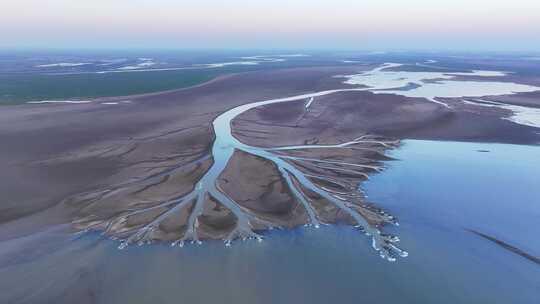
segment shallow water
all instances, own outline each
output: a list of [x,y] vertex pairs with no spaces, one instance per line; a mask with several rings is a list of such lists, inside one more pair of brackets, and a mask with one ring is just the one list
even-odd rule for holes
[[[500,95],[535,91],[540,89],[539,87],[509,82],[497,81],[497,78],[507,74],[499,71],[473,71],[469,73],[437,72],[423,72],[395,71],[387,70],[387,68],[393,68],[403,66],[400,64],[388,63],[370,72],[352,75],[345,75],[346,83],[355,85],[358,84],[369,86],[372,90],[380,90],[384,93],[393,93],[409,97],[421,97],[429,99],[433,101],[435,97],[479,97],[491,95]],[[460,76],[469,77],[491,77],[486,78],[481,81],[477,79],[465,79],[455,78]],[[402,89],[411,86],[411,84],[416,85],[409,89]]]
[[112,303],[370,303],[537,303],[540,293],[540,266],[464,229],[471,228],[498,238],[535,256],[540,256],[537,224],[540,216],[540,146],[417,141],[406,141],[404,146],[392,154],[401,161],[389,162],[387,171],[374,177],[363,186],[371,200],[399,217],[401,226],[386,229],[400,236],[402,246],[410,252],[409,257],[390,264],[372,251],[368,237],[350,227],[336,226],[269,232],[263,242],[238,242],[228,249],[220,242],[207,242],[200,246],[172,248],[167,245],[132,247],[122,251],[116,250],[118,243],[92,235],[85,235],[76,240],[68,240],[61,231],[50,231],[36,236],[0,243],[0,303],[83,303],[87,302]]
[[[359,74],[339,76],[346,78],[345,83],[353,85],[366,85],[372,92],[392,93],[409,97],[422,97],[447,107],[449,105],[435,98],[440,97],[448,98],[477,97],[511,94],[523,92],[530,92],[540,90],[540,87],[509,82],[497,81],[508,73],[497,71],[486,71],[476,70],[469,73],[441,72],[426,72],[392,71],[387,69],[403,66],[401,64],[387,63],[369,72]],[[511,111],[512,115],[506,119],[518,124],[540,128],[540,111],[536,108],[499,103],[482,104],[464,100],[465,103],[499,108]],[[468,77],[484,77],[481,81],[477,79]],[[461,75],[465,79],[459,79]]]

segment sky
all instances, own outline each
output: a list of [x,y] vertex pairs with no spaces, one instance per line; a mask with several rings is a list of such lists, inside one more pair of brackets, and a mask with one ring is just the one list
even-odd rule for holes
[[0,0],[0,47],[85,48],[153,48],[278,49],[297,49],[444,50],[540,51],[540,0],[514,0],[510,1],[494,0],[348,0],[199,0],[193,1],[173,0]]

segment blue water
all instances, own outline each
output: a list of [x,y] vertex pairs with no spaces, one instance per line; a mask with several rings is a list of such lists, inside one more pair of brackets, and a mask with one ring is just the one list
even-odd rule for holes
[[380,258],[371,247],[369,239],[351,227],[333,226],[269,232],[263,242],[240,242],[227,249],[221,242],[208,242],[200,246],[188,246],[181,249],[164,245],[133,247],[119,251],[115,242],[91,235],[75,240],[65,240],[60,232],[47,232],[40,236],[0,243],[0,303],[234,303],[509,303],[538,303],[540,298],[540,266],[466,230],[470,228],[494,236],[535,256],[540,256],[539,224],[540,216],[540,147],[536,146],[416,141],[407,141],[402,148],[391,152],[399,161],[388,162],[388,169],[363,185],[370,199],[400,218],[400,226],[385,229],[400,236],[401,246],[410,253],[409,257],[390,263]]

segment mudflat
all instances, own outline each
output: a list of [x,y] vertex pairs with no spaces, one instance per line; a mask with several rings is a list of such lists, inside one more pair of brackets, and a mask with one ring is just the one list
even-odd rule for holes
[[[239,114],[231,121],[231,132],[240,143],[263,149],[255,153],[236,150],[208,193],[188,201],[186,197],[197,190],[197,184],[216,163],[213,147],[216,137],[213,122],[220,114],[235,107],[253,102],[330,90],[356,88],[336,76],[370,70],[374,66],[302,68],[253,72],[226,76],[196,87],[154,94],[99,99],[83,104],[5,106],[0,113],[1,161],[3,165],[0,189],[5,201],[0,208],[0,239],[7,239],[37,231],[49,225],[67,224],[74,230],[94,229],[129,243],[157,241],[197,241],[205,239],[232,239],[259,236],[253,232],[280,227],[292,227],[305,224],[315,224],[313,217],[323,223],[343,222],[354,225],[361,219],[364,225],[375,229],[396,219],[366,200],[357,190],[358,184],[384,167],[385,151],[397,147],[403,138],[520,143],[538,142],[537,129],[500,119],[506,115],[503,111],[455,106],[446,107],[425,99],[365,91],[347,91],[259,106]],[[246,228],[241,225],[239,214],[247,214]],[[390,246],[393,238],[382,240],[381,247]],[[229,199],[234,203],[230,207],[222,202]],[[301,145],[327,147],[312,149]],[[273,156],[284,162],[272,162]]]

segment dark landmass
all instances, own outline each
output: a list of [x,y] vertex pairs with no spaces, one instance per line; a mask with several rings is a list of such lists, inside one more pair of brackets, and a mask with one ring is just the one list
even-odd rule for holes
[[470,229],[465,229],[468,231],[473,233],[498,245],[507,250],[525,258],[530,261],[536,264],[540,265],[540,258],[534,256],[522,250],[507,243],[492,236]]
[[484,98],[486,100],[516,105],[525,106],[529,107],[540,108],[540,91],[536,91],[532,92],[518,93],[510,95],[493,96],[489,96]]
[[[512,111],[495,107],[488,107],[463,103],[468,98],[438,98],[436,99],[447,104],[452,108],[452,112],[456,119],[452,119],[452,124],[456,129],[457,133],[463,134],[457,140],[467,141],[492,142],[520,144],[534,144],[538,143],[538,128],[517,124],[503,118],[509,118],[512,114]],[[447,139],[443,135],[440,139]],[[477,102],[478,98],[473,100]]]

